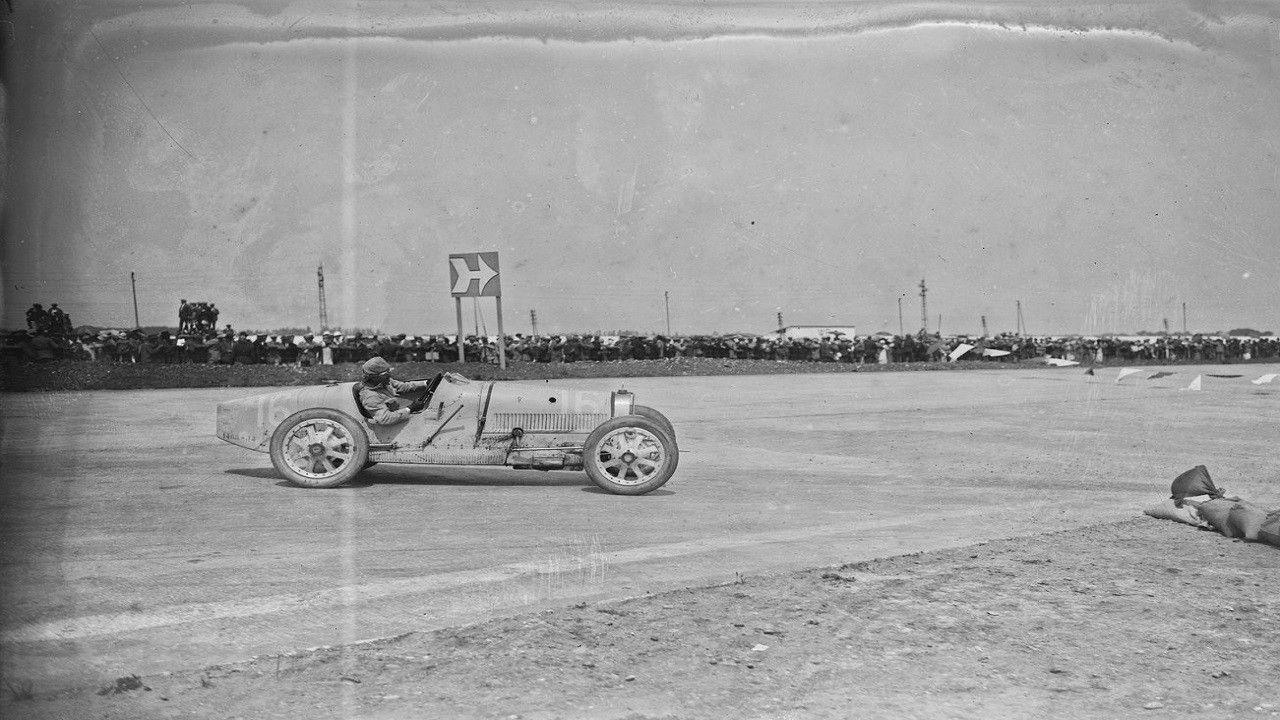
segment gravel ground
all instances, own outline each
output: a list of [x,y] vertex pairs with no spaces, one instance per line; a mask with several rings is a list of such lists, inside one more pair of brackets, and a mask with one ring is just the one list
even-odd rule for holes
[[1280,716],[1280,555],[1275,547],[1240,541],[1172,522],[1142,518],[1041,536],[1002,540],[971,547],[774,576],[745,577],[731,584],[563,608],[344,648],[328,648],[168,675],[121,679],[114,686],[15,701],[12,687],[0,708],[5,717],[94,718],[366,718],[699,718],[992,717],[1064,718]]
[[[13,676],[3,679],[0,717],[41,718],[348,718],[698,718],[991,717],[1063,718],[1280,716],[1280,554],[1271,546],[1233,540],[1172,522],[1144,518],[1052,534],[995,541],[977,546],[773,576],[745,577],[736,583],[563,608],[341,648],[324,648],[163,675],[123,677],[113,685],[49,695]],[[354,377],[355,366],[298,369],[286,367],[138,366],[60,363],[7,372],[5,390],[306,384],[330,377]],[[856,366],[701,359],[513,366],[502,378],[615,377],[1001,367],[993,363],[909,366]],[[451,369],[478,378],[499,376],[493,366],[407,365],[397,370],[405,378]]]

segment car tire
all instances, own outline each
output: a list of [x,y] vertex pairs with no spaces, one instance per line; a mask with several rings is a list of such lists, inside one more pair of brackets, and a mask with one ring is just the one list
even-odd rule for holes
[[613,418],[601,424],[588,437],[583,452],[584,468],[589,478],[599,487],[613,494],[628,495],[640,495],[650,492],[666,483],[673,475],[678,464],[679,452],[675,442],[659,424],[647,417],[639,415],[627,415]]
[[678,444],[676,432],[673,425],[667,417],[657,410],[647,406],[634,405],[631,414],[645,417],[653,421],[662,429],[666,432],[672,441]]
[[335,410],[313,408],[296,413],[285,419],[273,433],[270,443],[270,456],[274,466],[290,483],[307,488],[333,488],[350,481],[363,469],[368,460],[369,442],[364,429],[350,416]]

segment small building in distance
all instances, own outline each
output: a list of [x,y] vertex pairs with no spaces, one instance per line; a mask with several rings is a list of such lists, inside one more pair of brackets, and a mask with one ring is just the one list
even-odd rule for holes
[[823,337],[837,336],[852,339],[856,336],[856,327],[852,325],[792,325],[780,328],[772,333],[784,338],[808,338],[819,339]]

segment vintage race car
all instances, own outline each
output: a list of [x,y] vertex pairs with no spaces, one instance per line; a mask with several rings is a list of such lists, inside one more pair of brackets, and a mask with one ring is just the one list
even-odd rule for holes
[[371,464],[490,465],[543,470],[584,470],[594,483],[612,493],[628,495],[646,494],[667,482],[676,469],[679,457],[674,426],[658,411],[636,404],[632,392],[567,390],[536,382],[472,381],[452,372],[434,376],[425,390],[412,393],[403,402],[424,398],[425,409],[394,425],[372,425],[358,398],[360,382],[336,382],[224,402],[217,405],[217,436],[224,441],[270,455],[274,467],[290,482],[310,489],[341,486]]

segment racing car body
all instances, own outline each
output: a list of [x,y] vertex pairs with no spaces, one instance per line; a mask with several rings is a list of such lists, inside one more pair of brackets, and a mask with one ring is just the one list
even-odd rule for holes
[[359,400],[360,382],[344,382],[286,390],[220,403],[217,407],[217,436],[228,443],[270,454],[274,467],[292,483],[306,487],[334,487],[348,481],[366,467],[375,463],[446,465],[502,465],[517,468],[584,470],[597,485],[614,494],[644,494],[666,483],[679,462],[674,427],[660,412],[635,403],[632,392],[570,390],[532,382],[471,381],[456,373],[444,373],[433,378],[419,397],[424,409],[395,425],[373,425]]

